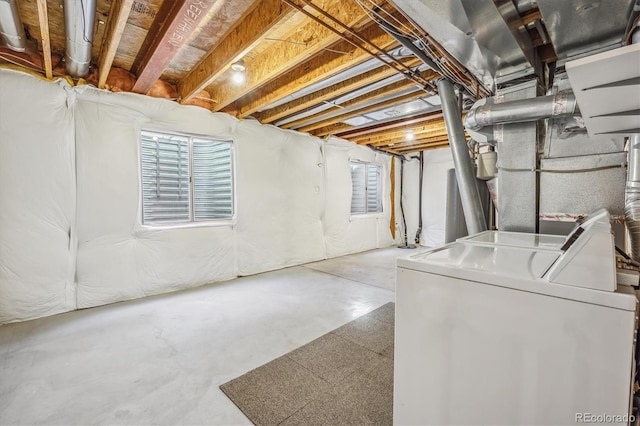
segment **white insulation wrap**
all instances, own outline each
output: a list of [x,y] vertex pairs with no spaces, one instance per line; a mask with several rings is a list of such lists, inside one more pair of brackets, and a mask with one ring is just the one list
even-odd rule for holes
[[[338,138],[331,138],[325,143],[326,179],[327,200],[325,214],[325,236],[327,255],[330,258],[392,245],[394,243],[389,226],[391,206],[390,199],[390,172],[391,156],[379,154],[365,147],[356,145]],[[350,161],[356,161],[372,163],[381,166],[381,172],[383,177],[382,200],[382,213],[362,215],[351,215],[351,198],[352,194]]]
[[238,217],[237,235],[239,275],[246,275],[324,259],[325,254],[322,217],[324,194],[321,140],[298,132],[284,131],[273,126],[262,125],[253,120],[242,120],[238,126],[236,136],[238,165],[237,172],[237,195]]
[[[356,252],[393,245],[390,229],[390,157],[338,139],[325,142],[321,139],[248,120],[239,121],[229,115],[131,93],[113,93],[86,86],[70,87],[65,83],[50,83],[25,74],[0,69],[0,262],[0,323],[17,321],[182,289]],[[213,138],[232,142],[234,217],[209,224],[198,223],[172,227],[142,225],[140,135],[142,130]],[[353,217],[350,213],[352,182],[350,167],[351,160],[370,162],[381,166],[382,213]]]
[[[422,195],[422,231],[419,244],[430,247],[434,247],[444,244],[445,223],[447,188],[447,170],[454,167],[451,152],[449,148],[424,151],[424,165]],[[419,188],[419,161],[414,158],[404,163],[403,203],[408,233],[408,243],[413,245],[418,226]]]
[[141,226],[139,134],[142,129],[216,136],[229,141],[237,121],[226,114],[213,114],[199,107],[184,107],[174,102],[131,94],[106,92],[80,87],[76,103],[76,131],[78,183],[78,237],[79,241],[77,271],[78,293],[78,309],[201,285],[209,282],[230,279],[236,276],[234,238],[231,225],[166,228]]
[[75,219],[75,159],[73,110],[67,106],[67,85],[63,82],[58,84],[48,83],[28,75],[1,69],[0,74],[0,312],[0,323],[50,315],[75,309],[76,303],[74,279],[76,242],[73,226]]

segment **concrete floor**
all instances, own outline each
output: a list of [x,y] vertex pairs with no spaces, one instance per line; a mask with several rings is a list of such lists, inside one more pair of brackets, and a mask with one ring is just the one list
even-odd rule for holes
[[395,258],[409,253],[405,250],[388,248],[242,278],[187,291],[126,302],[0,327],[0,424],[251,424],[248,420],[220,390],[218,386],[300,346],[394,299]]

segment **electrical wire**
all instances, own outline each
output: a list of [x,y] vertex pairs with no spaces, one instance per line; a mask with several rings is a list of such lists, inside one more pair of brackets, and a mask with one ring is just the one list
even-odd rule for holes
[[419,165],[420,169],[419,174],[419,217],[418,228],[416,233],[415,240],[416,245],[420,245],[420,236],[422,232],[423,221],[422,220],[422,209],[423,187],[424,161],[424,151],[420,151],[419,156]]
[[83,33],[82,36],[84,42],[91,43],[91,40],[88,39],[86,35],[87,33],[86,17],[86,13],[84,3],[85,0],[80,0],[80,4],[82,13]]
[[[439,70],[446,78],[462,86],[474,99],[478,99],[480,85],[471,77],[450,64],[448,60],[443,59],[445,55],[432,48],[428,40],[425,39],[416,31],[415,26],[409,27],[371,0],[368,1],[372,6],[365,4],[365,0],[354,0],[374,22],[385,22],[387,27],[393,27],[387,30],[389,33],[408,38],[419,49],[423,51],[438,64]],[[476,91],[472,90],[475,85]]]

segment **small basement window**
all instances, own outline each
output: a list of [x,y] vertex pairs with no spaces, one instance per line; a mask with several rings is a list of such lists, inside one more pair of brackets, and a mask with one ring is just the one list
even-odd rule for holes
[[352,191],[351,214],[354,215],[374,213],[378,213],[382,212],[381,190],[382,186],[381,179],[381,167],[375,164],[359,162],[351,162]]
[[191,136],[147,131],[142,131],[140,139],[142,194],[142,224],[147,225],[167,225],[211,222],[231,219],[233,215],[233,181],[232,146],[231,142]]

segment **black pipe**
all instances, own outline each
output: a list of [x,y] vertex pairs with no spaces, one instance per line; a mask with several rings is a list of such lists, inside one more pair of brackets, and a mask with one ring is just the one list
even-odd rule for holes
[[411,39],[400,34],[400,30],[399,30],[389,23],[383,20],[376,20],[382,29],[390,35],[395,39],[402,45],[413,52],[422,62],[435,71],[439,72],[440,74],[444,75],[439,65],[414,44]]
[[403,243],[403,246],[407,246],[408,241],[407,236],[407,228],[405,216],[404,212],[402,198],[403,200],[403,189],[404,171],[403,173],[404,165],[404,160],[401,159],[401,166],[400,189],[400,207],[403,224],[403,228],[404,236],[402,243]]
[[415,244],[420,244],[420,237],[422,230],[422,208],[423,186],[424,160],[424,153],[422,150],[419,154],[419,164],[420,168],[419,173],[419,222],[418,227],[415,238]]
[[416,245],[412,244],[408,244],[407,227],[405,215],[403,205],[402,199],[403,195],[404,165],[405,159],[401,159],[401,166],[400,189],[400,207],[403,225],[404,234],[404,238],[401,245],[398,246],[398,248],[409,249],[415,249]]

